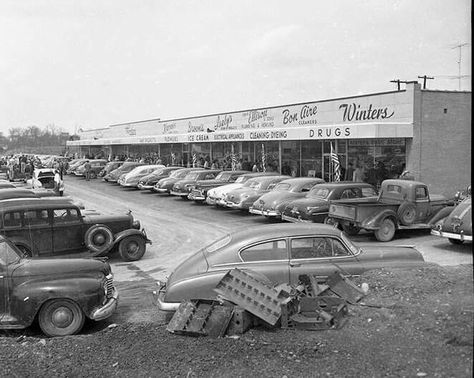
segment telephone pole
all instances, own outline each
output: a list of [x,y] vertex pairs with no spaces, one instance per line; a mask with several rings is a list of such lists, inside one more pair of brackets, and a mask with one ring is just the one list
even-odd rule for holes
[[461,78],[463,77],[461,74],[461,68],[462,52],[462,48],[469,44],[467,43],[460,43],[451,48],[454,49],[459,49],[459,58],[457,64],[458,62],[458,77],[457,75],[459,86],[459,90],[461,90]]
[[432,79],[434,79],[434,77],[429,77],[426,75],[422,76],[418,76],[418,78],[423,79],[423,89],[426,89],[426,80],[429,79],[427,80]]
[[401,83],[400,79],[393,79],[395,80],[391,80],[390,82],[395,83],[397,83],[397,90],[400,91],[400,83]]

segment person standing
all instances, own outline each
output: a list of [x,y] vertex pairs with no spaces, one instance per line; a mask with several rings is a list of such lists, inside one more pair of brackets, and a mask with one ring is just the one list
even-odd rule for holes
[[88,159],[85,163],[84,167],[85,171],[85,176],[87,182],[88,180],[89,182],[90,178],[91,165]]
[[61,177],[60,173],[58,169],[55,170],[54,183],[54,190],[59,196],[63,196],[64,188],[64,183]]

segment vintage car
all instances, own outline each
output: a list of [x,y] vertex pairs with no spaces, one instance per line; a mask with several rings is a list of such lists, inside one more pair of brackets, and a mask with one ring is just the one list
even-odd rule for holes
[[472,242],[472,212],[471,197],[467,197],[453,209],[448,216],[436,223],[431,231],[431,234],[438,236],[447,238],[453,244],[461,244],[465,241]]
[[381,183],[380,193],[378,197],[349,199],[331,201],[328,218],[328,222],[338,225],[342,225],[346,231],[355,234],[361,229],[373,232],[377,240],[384,242],[392,240],[397,230],[422,229],[432,229],[433,220],[442,209],[453,206],[454,202],[441,195],[430,194],[427,185],[422,182],[398,179],[388,179]]
[[76,159],[71,161],[66,171],[66,174],[73,174],[74,170],[79,166],[89,159],[82,158],[80,159]]
[[257,172],[251,173],[247,171],[247,172],[238,177],[234,183],[228,184],[211,189],[207,192],[206,203],[210,205],[222,206],[226,206],[225,198],[228,192],[235,189],[241,188],[244,184],[246,182],[252,178],[264,176],[274,176],[279,174],[275,172]]
[[8,188],[0,190],[0,201],[9,199],[18,198],[34,198],[51,197],[55,197],[57,196],[55,192],[50,190],[42,189],[30,189],[18,187],[14,188]]
[[112,315],[118,304],[118,292],[114,286],[113,277],[110,265],[104,259],[35,259],[25,258],[21,252],[5,238],[0,235],[0,329],[22,329],[28,327],[37,321],[43,333],[50,337],[72,335],[77,333],[81,330],[86,319],[97,321],[105,319]]
[[293,222],[305,222],[324,223],[328,216],[329,208],[329,201],[344,198],[353,198],[372,197],[377,196],[376,189],[370,184],[358,182],[343,182],[336,182],[320,184],[316,186],[302,198],[290,202],[285,208],[282,214],[282,220]]
[[145,253],[147,243],[151,243],[144,230],[140,230],[140,222],[134,219],[130,213],[121,215],[105,215],[95,212],[88,212],[82,213],[80,208],[69,199],[61,197],[54,198],[25,198],[3,200],[0,207],[0,234],[8,238],[22,251],[27,255],[32,257],[57,256],[88,251],[92,257],[105,255],[117,250],[124,261],[132,261],[139,260]]
[[38,168],[33,171],[32,178],[26,181],[27,186],[33,189],[43,188],[44,189],[54,189],[55,185],[54,179],[55,175],[55,169],[51,168]]
[[184,199],[187,199],[189,194],[196,183],[200,181],[209,180],[214,180],[221,171],[222,170],[203,169],[201,168],[200,170],[189,172],[183,179],[176,181],[170,193],[171,195],[178,196]]
[[117,183],[124,187],[133,188],[137,188],[140,179],[145,176],[155,171],[155,170],[164,168],[166,166],[159,164],[155,165],[145,165],[137,167],[133,169],[129,172],[124,175],[125,176],[120,177]]
[[[107,160],[103,159],[96,159],[92,160],[93,159],[89,160],[90,166],[90,178],[93,179],[97,178],[99,174],[106,165],[107,164]],[[80,176],[85,177],[85,162],[76,167],[76,168],[72,173],[77,176]]]
[[16,186],[7,180],[0,179],[0,189],[16,188]]
[[278,219],[280,218],[286,206],[293,200],[304,197],[314,186],[325,182],[324,179],[311,177],[303,177],[299,178],[293,178],[284,180],[280,182],[269,192],[263,195],[253,203],[249,210],[250,213]]
[[157,169],[151,173],[145,176],[140,179],[137,187],[141,190],[147,190],[154,191],[154,188],[158,181],[164,178],[168,177],[175,171],[182,168],[180,167],[172,166],[170,167],[166,167]]
[[121,166],[104,176],[104,181],[113,183],[117,183],[118,180],[122,174],[125,174],[129,172],[135,168],[139,166],[145,165],[144,163],[134,162],[124,162]]
[[206,200],[207,194],[209,190],[224,185],[235,182],[241,175],[249,171],[243,171],[224,171],[220,173],[212,180],[205,180],[196,182],[188,196],[188,199],[193,200],[197,202],[201,202]]
[[183,300],[196,299],[215,299],[217,294],[213,290],[227,272],[232,269],[238,268],[264,280],[277,284],[284,283],[295,285],[299,284],[301,275],[314,275],[319,283],[323,283],[334,271],[339,271],[345,275],[359,275],[368,270],[395,267],[418,267],[424,264],[423,256],[413,247],[403,246],[366,246],[362,248],[352,243],[343,232],[331,226],[322,224],[271,224],[242,229],[227,235],[195,253],[182,262],[170,275],[168,281],[159,283],[160,288],[157,294],[158,307],[165,311],[175,311]]
[[290,177],[288,176],[277,175],[273,176],[265,176],[253,178],[249,180],[240,188],[235,189],[227,193],[225,200],[226,202],[226,207],[239,210],[248,211],[252,204],[262,195],[270,191],[280,182]]
[[120,167],[124,162],[122,161],[111,161],[107,163],[103,169],[99,172],[98,177],[104,178],[105,176],[114,170]]
[[173,187],[176,182],[184,178],[188,173],[193,171],[202,170],[202,168],[181,168],[171,173],[170,176],[159,180],[155,186],[153,191],[159,193],[166,193],[170,194]]

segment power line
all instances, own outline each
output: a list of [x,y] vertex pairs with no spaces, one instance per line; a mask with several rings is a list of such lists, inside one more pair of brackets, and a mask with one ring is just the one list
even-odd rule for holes
[[460,43],[451,48],[452,49],[459,49],[459,58],[457,64],[458,62],[458,80],[459,90],[461,90],[461,77],[462,79],[461,70],[462,51],[462,48],[468,45],[468,43]]
[[426,75],[422,76],[418,76],[418,78],[423,79],[423,89],[426,89],[426,81],[432,79],[434,79],[434,77],[429,77]]

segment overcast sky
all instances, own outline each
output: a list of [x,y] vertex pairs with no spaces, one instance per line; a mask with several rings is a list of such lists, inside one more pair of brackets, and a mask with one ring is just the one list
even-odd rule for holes
[[[205,0],[187,1],[143,0],[0,0],[0,132],[7,136],[12,127],[44,126],[51,124],[71,133],[80,127],[84,129],[102,128],[115,123],[159,118],[167,119],[326,99],[393,90],[397,87],[390,80],[416,80],[419,75],[436,76],[426,84],[431,89],[458,90],[459,43],[470,43],[462,49],[462,75],[471,75],[471,2],[467,0],[285,0]],[[471,77],[462,80],[461,90],[471,90]]]

